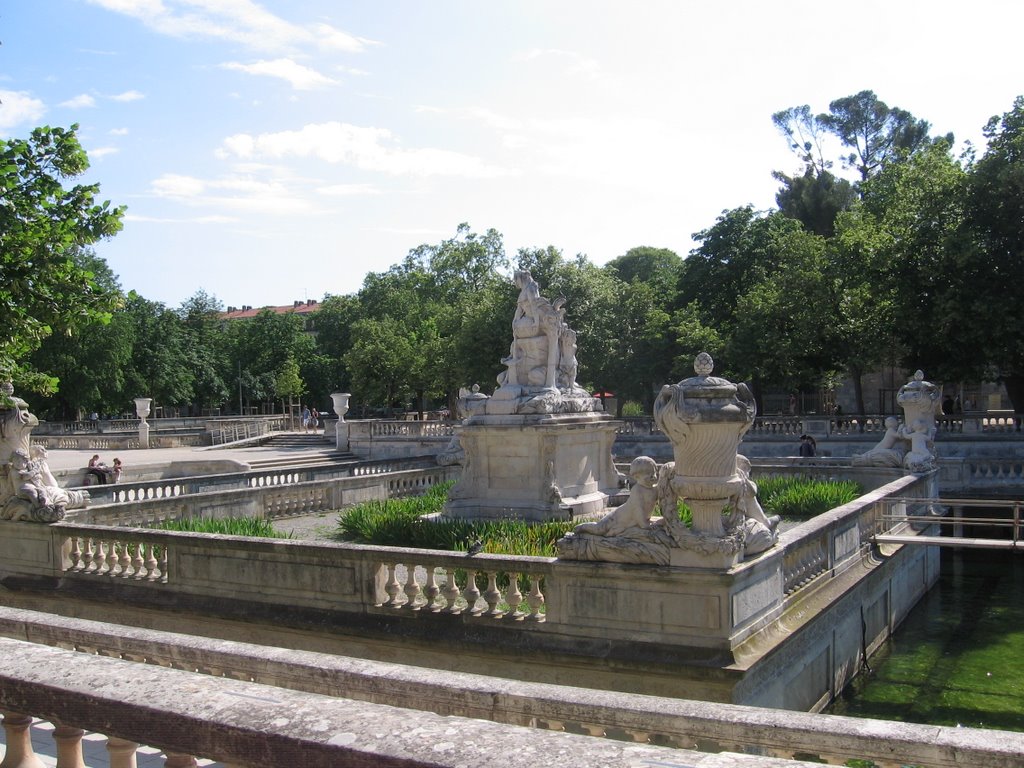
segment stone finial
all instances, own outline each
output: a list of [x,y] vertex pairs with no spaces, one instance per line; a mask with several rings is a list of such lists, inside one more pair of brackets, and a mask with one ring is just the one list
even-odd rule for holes
[[708,376],[714,371],[714,362],[712,357],[706,352],[702,352],[696,356],[694,363],[694,370],[697,375],[702,376]]
[[913,377],[915,381],[919,381],[919,382],[924,380],[924,374],[922,370],[918,369],[915,373]]

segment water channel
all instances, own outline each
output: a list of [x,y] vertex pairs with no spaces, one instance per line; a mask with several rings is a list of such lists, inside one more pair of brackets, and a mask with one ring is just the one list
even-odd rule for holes
[[943,549],[940,581],[912,611],[890,641],[869,661],[873,672],[860,675],[828,711],[835,714],[931,724],[1024,731],[1024,552]]

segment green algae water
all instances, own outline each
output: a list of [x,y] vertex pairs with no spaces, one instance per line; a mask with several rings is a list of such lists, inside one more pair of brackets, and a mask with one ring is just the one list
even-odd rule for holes
[[928,724],[1024,731],[1024,552],[943,549],[940,580],[897,629],[894,636],[870,661],[873,672],[860,675],[833,705],[829,713]]

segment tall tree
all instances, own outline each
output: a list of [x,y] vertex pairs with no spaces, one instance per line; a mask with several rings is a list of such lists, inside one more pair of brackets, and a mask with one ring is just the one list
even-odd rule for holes
[[844,166],[855,170],[860,174],[861,180],[866,180],[884,165],[902,153],[910,153],[928,142],[929,122],[915,118],[910,112],[897,107],[890,107],[878,98],[872,90],[865,90],[856,94],[834,100],[829,105],[829,112],[817,116],[817,122],[837,137],[851,152],[842,158]]
[[222,302],[215,296],[200,289],[181,305],[177,312],[182,321],[188,338],[190,366],[193,376],[193,395],[198,416],[205,410],[221,406],[229,399],[231,388],[228,382],[233,381],[235,372],[232,368],[227,346],[227,339],[220,317],[223,307]]
[[52,377],[28,367],[26,358],[55,329],[62,332],[91,321],[109,321],[111,311],[119,305],[120,293],[101,283],[87,264],[76,258],[82,249],[119,231],[124,209],[97,202],[98,184],[64,187],[64,182],[84,174],[89,161],[76,136],[77,124],[68,129],[44,127],[33,130],[28,140],[0,140],[0,314],[4,319],[0,339],[0,378],[14,376],[20,385],[40,391],[52,391],[57,382]]
[[[967,225],[977,247],[964,253],[964,258],[954,266],[956,280],[972,291],[971,314],[963,319],[962,329],[973,328],[984,330],[984,347],[988,352],[993,373],[1003,381],[1016,412],[1024,414],[1024,304],[1020,301],[1018,288],[1024,271],[1024,96],[1017,96],[1010,111],[990,119],[985,128],[988,144],[984,155],[969,172],[966,199]],[[977,337],[977,331],[966,340],[970,343]]]

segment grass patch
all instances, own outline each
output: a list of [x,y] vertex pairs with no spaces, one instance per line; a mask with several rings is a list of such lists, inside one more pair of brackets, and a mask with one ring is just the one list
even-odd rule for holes
[[[432,487],[423,496],[386,500],[376,500],[358,504],[340,514],[335,539],[360,543],[450,551],[465,551],[477,539],[484,544],[482,552],[523,556],[555,557],[555,542],[575,526],[575,522],[530,523],[514,520],[471,521],[459,520],[423,521],[421,517],[441,511],[453,481]],[[802,476],[759,480],[759,497],[768,514],[778,514],[787,519],[803,520],[852,500],[861,494],[858,484],[847,481],[816,481]],[[688,527],[691,523],[691,513],[684,503],[679,503],[680,518]]]
[[248,517],[238,518],[190,518],[164,522],[155,527],[164,530],[216,534],[263,538],[293,538],[292,534],[279,531],[273,527],[272,522],[263,518]]
[[805,521],[834,508],[850,502],[859,497],[863,491],[857,482],[845,480],[818,480],[803,476],[785,476],[757,479],[758,491],[758,498],[767,515],[778,515],[786,520]]

